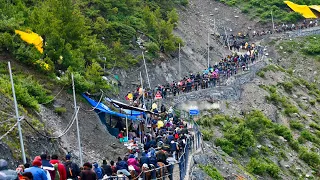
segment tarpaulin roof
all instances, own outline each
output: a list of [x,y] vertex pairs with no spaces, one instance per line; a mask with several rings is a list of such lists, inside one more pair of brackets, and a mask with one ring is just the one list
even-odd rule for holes
[[111,103],[116,107],[124,109],[136,111],[141,112],[145,112],[151,114],[155,114],[155,113],[149,110],[137,107],[131,106],[122,102],[115,100],[114,100],[110,98],[105,98],[105,100]]
[[99,103],[85,95],[86,94],[82,94],[83,97],[94,107],[96,108],[94,109],[101,110],[99,111],[104,112],[108,114],[124,118],[128,117],[127,118],[130,120],[141,120],[141,119],[136,117],[136,116],[127,115],[120,113],[112,111],[112,110],[102,103],[101,102]]
[[20,35],[20,37],[21,39],[29,44],[33,44],[40,53],[43,53],[43,40],[41,36],[31,31],[30,32],[26,32],[18,30],[15,30],[15,33]]
[[309,6],[312,10],[313,9],[317,11],[320,12],[320,5],[311,5]]
[[294,3],[290,1],[284,1],[284,3],[285,3],[294,11],[301,14],[303,17],[308,18],[317,18],[317,17],[307,5],[299,5]]

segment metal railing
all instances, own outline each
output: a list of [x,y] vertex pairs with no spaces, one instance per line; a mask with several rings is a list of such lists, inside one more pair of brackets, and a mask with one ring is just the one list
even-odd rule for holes
[[[201,148],[201,133],[199,128],[197,124],[195,122],[193,128],[194,133],[190,135],[187,139],[186,145],[185,146],[178,159],[178,162],[174,164],[170,165],[166,165],[158,168],[153,167],[150,169],[146,169],[145,171],[142,167],[141,169],[141,173],[135,177],[130,178],[133,180],[164,180],[166,179],[175,180],[177,179],[184,180],[187,174],[188,168],[189,159],[189,155],[191,154],[198,149]],[[126,180],[130,179],[127,176],[123,175],[117,175],[119,176],[114,176],[104,177],[103,180]]]

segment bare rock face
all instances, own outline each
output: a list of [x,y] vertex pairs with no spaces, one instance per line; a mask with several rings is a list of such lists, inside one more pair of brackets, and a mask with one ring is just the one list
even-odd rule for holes
[[[112,160],[116,160],[118,156],[122,157],[125,153],[125,149],[123,145],[114,137],[110,135],[105,126],[101,122],[98,116],[94,110],[93,112],[91,107],[85,103],[78,101],[77,105],[81,107],[80,108],[78,115],[82,148],[84,161],[102,161],[102,159]],[[65,98],[58,98],[55,102],[55,106],[63,106],[68,110],[60,116],[54,112],[49,108],[42,106],[39,115],[42,120],[45,124],[47,128],[50,128],[53,133],[53,136],[59,136],[62,132],[67,126],[71,120],[74,111],[73,106],[73,100],[70,95],[66,94],[62,96]],[[75,160],[79,160],[78,157],[79,154],[77,140],[76,124],[75,121],[70,129],[65,135],[60,138],[60,144],[62,148],[65,153],[70,152],[73,154]]]

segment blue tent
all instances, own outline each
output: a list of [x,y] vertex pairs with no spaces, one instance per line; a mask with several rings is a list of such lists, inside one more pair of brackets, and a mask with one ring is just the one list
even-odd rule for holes
[[138,118],[133,114],[132,116],[130,115],[128,115],[112,111],[112,110],[102,103],[99,103],[90,98],[84,94],[81,95],[84,97],[94,108],[95,106],[95,109],[100,111],[111,115],[120,117],[125,118],[127,117],[129,120],[135,120],[133,121],[140,120],[142,119]]

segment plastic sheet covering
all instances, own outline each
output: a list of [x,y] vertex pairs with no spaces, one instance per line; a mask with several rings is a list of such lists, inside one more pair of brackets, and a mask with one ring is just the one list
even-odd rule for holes
[[317,18],[317,17],[307,5],[299,5],[294,3],[290,1],[284,1],[284,3],[285,3],[294,11],[301,14],[303,17],[308,18]]
[[39,35],[31,31],[30,32],[26,32],[18,30],[15,30],[15,33],[20,35],[20,37],[21,39],[29,44],[33,44],[40,53],[43,53],[43,38]]
[[309,6],[310,8],[319,12],[320,12],[320,5],[313,5]]

